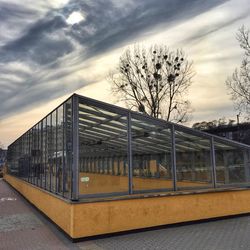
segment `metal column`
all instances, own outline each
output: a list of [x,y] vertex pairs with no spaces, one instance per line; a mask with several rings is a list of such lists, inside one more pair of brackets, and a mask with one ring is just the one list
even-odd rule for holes
[[128,148],[127,152],[128,156],[128,169],[129,185],[129,194],[133,194],[133,179],[132,181],[133,176],[132,161],[132,145],[131,128],[131,114],[129,111],[127,119],[127,130],[128,144]]
[[177,182],[176,165],[176,156],[175,139],[175,129],[174,124],[172,124],[171,129],[171,156],[172,170],[173,186],[174,191],[178,190],[177,189]]
[[214,143],[214,139],[215,138],[211,137],[210,142],[210,147],[211,161],[212,171],[212,175],[213,187],[216,188],[216,181],[217,183],[216,176],[216,169],[215,154]]
[[79,103],[78,102],[78,97],[77,95],[73,95],[72,100],[72,114],[73,136],[73,155],[72,174],[72,200],[78,200],[79,198],[79,190],[78,186],[79,180],[79,129],[78,122],[79,124],[78,114],[79,116],[78,107]]
[[249,164],[250,166],[249,161],[249,151],[245,149],[243,153],[244,155],[244,166],[245,178],[245,182],[249,183],[250,179],[250,171]]

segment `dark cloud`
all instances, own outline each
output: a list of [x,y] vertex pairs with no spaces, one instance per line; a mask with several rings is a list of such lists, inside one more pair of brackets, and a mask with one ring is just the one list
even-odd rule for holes
[[[72,91],[88,83],[82,78],[80,82],[74,83],[67,82],[62,78],[73,72],[74,67],[67,68],[60,59],[65,55],[68,55],[75,51],[74,43],[80,47],[85,48],[85,52],[77,56],[76,65],[87,59],[112,49],[118,47],[142,33],[151,29],[160,24],[165,24],[166,29],[181,21],[195,16],[227,1],[228,0],[191,0],[187,1],[181,0],[140,0],[127,3],[127,1],[122,2],[118,5],[113,1],[109,0],[87,1],[72,0],[61,9],[53,9],[29,27],[17,38],[0,48],[0,65],[3,65],[14,62],[20,62],[30,67],[30,73],[19,69],[12,69],[7,73],[0,70],[0,86],[6,86],[9,82],[9,88],[4,92],[0,93],[1,104],[0,113],[0,117],[7,116],[28,107],[32,108],[34,104],[41,103],[45,100],[47,101]],[[3,20],[7,24],[14,19],[29,17],[35,14],[29,9],[25,10],[24,4],[20,7],[1,4],[0,16],[2,11],[5,12]],[[85,20],[72,26],[68,25],[65,20],[74,11],[82,11],[86,15]],[[22,79],[21,82],[11,79],[11,77],[1,76],[1,74],[12,74]],[[10,17],[12,12],[12,20]]]
[[[117,8],[112,1],[105,0],[101,0],[93,2],[73,0],[60,10],[49,12],[43,19],[38,21],[24,34],[19,38],[2,47],[0,51],[0,57],[2,61],[12,61],[20,58],[25,60],[30,59],[41,64],[45,64],[62,56],[69,53],[73,50],[69,39],[75,39],[81,44],[87,47],[87,56],[90,57],[94,55],[105,51],[121,44],[132,38],[139,33],[151,28],[161,23],[166,23],[166,28],[183,20],[199,14],[215,6],[223,3],[228,0],[191,0],[187,1],[179,0],[160,0],[156,1],[152,0],[145,1],[145,0],[136,1],[134,5],[129,6],[127,11]],[[82,11],[86,14],[86,18],[83,22],[73,25],[72,28],[68,27],[63,16],[67,16],[74,11]],[[60,41],[51,38],[48,34],[52,34],[56,35],[60,31],[62,35]],[[43,58],[44,54],[51,54],[47,58]],[[7,8],[7,12],[11,10]]]
[[65,39],[62,37],[56,39],[52,36],[57,36],[57,32],[67,26],[64,19],[60,16],[56,16],[51,18],[47,18],[43,20],[40,20],[36,23],[28,30],[26,34],[2,47],[0,51],[0,60],[6,62],[18,60],[33,61],[34,63],[45,64],[52,61],[57,59],[65,54],[70,53],[73,49],[70,41]]
[[4,45],[12,39],[14,39],[18,38],[21,33],[28,27],[30,22],[31,23],[35,21],[39,15],[38,11],[32,10],[31,10],[21,5],[16,4],[12,3],[2,2],[0,1],[0,21],[1,19],[0,26],[0,46]]
[[0,1],[0,10],[1,22],[4,22],[12,18],[27,18],[27,16],[32,16],[34,15],[34,11],[32,11],[22,6],[16,4],[10,3],[1,3]]
[[[83,23],[76,25],[69,31],[69,35],[75,38],[80,43],[88,46],[87,56],[90,57],[126,43],[130,39],[145,31],[149,30],[155,26],[164,23],[166,24],[166,29],[170,28],[172,25],[194,16],[198,15],[210,9],[227,1],[228,0],[199,0],[201,1],[193,0],[186,1],[180,0],[160,0],[156,1],[152,0],[149,1],[141,0],[139,1],[135,1],[134,5],[128,7],[124,15],[123,9],[114,8],[116,7],[111,2],[105,1],[99,1],[90,7],[87,3],[80,3],[77,1],[71,1],[70,5],[83,10],[87,12],[87,18]],[[88,34],[88,28],[94,30],[94,34]],[[65,7],[65,12],[67,12],[67,7]]]

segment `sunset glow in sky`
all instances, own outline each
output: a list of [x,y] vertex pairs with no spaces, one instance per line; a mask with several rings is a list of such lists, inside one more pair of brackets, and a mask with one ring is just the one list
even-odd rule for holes
[[6,147],[28,129],[74,92],[103,101],[116,103],[110,92],[110,85],[107,80],[108,73],[115,68],[121,54],[127,46],[131,46],[135,43],[142,43],[146,46],[153,44],[165,44],[172,49],[182,48],[193,62],[196,74],[189,92],[189,99],[192,104],[193,112],[191,124],[197,121],[217,119],[224,116],[228,118],[236,118],[236,113],[225,86],[225,80],[241,62],[242,52],[235,38],[236,31],[243,23],[250,29],[250,0],[156,0],[83,0],[39,0],[35,1],[27,0],[0,0],[0,97],[0,141]]

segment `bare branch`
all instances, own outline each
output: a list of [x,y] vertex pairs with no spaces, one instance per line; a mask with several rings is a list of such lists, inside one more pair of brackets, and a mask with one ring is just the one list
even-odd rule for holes
[[240,68],[235,70],[231,77],[229,77],[226,81],[226,85],[228,89],[232,99],[234,101],[235,107],[238,110],[249,114],[250,108],[250,40],[249,33],[250,35],[250,30],[245,28],[244,24],[238,31],[236,35],[236,39],[239,41],[240,47],[244,50],[244,54]]
[[119,64],[117,68],[117,72],[110,75],[109,79],[112,84],[113,93],[120,97],[131,108],[157,118],[161,117],[169,121],[183,122],[190,110],[182,96],[186,94],[191,83],[194,73],[192,69],[192,63],[189,62],[182,50],[170,51],[165,45],[154,45],[147,49],[142,46],[137,45],[132,48],[128,48],[120,58]]

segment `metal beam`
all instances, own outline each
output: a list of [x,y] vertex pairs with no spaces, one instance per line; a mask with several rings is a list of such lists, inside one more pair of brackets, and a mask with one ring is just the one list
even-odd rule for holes
[[128,147],[128,151],[127,149],[128,156],[127,154],[128,160],[128,170],[129,188],[129,194],[133,194],[133,177],[132,154],[132,149],[131,126],[131,114],[129,111],[127,119],[127,129]]
[[172,123],[171,130],[171,143],[172,147],[171,154],[172,171],[173,181],[173,188],[175,192],[177,189],[177,182],[176,165],[176,156],[175,139],[175,128],[173,124]]
[[79,114],[78,107],[79,105],[78,100],[78,96],[74,95],[72,99],[72,113],[73,137],[73,158],[72,171],[73,175],[72,182],[72,200],[76,200],[76,202],[79,198],[79,152],[79,129],[78,124],[79,120],[78,115]]

